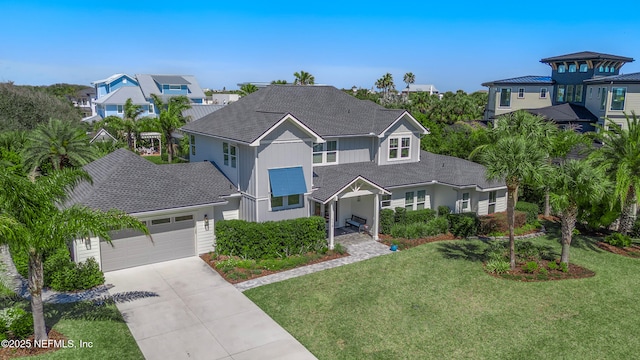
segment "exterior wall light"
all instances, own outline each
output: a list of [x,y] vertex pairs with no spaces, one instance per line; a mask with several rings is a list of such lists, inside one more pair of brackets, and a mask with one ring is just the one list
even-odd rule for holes
[[204,216],[204,224],[205,230],[209,231],[209,221],[208,216],[206,213]]

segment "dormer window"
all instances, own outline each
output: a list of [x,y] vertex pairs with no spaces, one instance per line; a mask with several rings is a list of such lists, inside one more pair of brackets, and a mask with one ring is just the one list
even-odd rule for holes
[[571,73],[575,73],[577,69],[576,64],[570,64],[568,69],[569,69],[570,74]]
[[565,73],[566,71],[566,65],[562,64],[560,65],[558,65],[558,67],[557,72],[560,73]]
[[410,158],[410,142],[411,138],[408,136],[404,137],[394,137],[389,139],[389,160],[408,159]]

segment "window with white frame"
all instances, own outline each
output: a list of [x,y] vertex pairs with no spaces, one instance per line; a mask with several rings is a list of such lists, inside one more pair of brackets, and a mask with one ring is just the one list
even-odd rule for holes
[[416,206],[416,210],[420,210],[425,208],[426,191],[424,190],[418,190],[417,193]]
[[523,88],[519,88],[518,91],[518,98],[524,98],[525,96],[525,89]]
[[337,163],[337,141],[328,141],[324,143],[313,143],[313,164],[332,164]]
[[611,90],[612,95],[611,96],[611,105],[610,109],[613,110],[624,110],[625,99],[626,95],[626,88],[618,87],[613,87]]
[[181,90],[181,85],[170,85],[169,88],[171,90]]
[[117,105],[117,112],[118,114],[122,114],[123,112],[123,105]]
[[547,98],[547,88],[541,88],[540,91],[540,98],[545,99],[543,98]]
[[488,213],[491,214],[495,213],[496,204],[497,196],[497,191],[491,191],[490,193],[489,191],[488,208]]
[[271,195],[271,210],[281,210],[293,208],[297,208],[302,207],[302,194],[293,194],[295,195],[281,196],[275,197]]
[[408,210],[413,210],[414,200],[414,192],[412,191],[410,192],[406,192],[405,195],[405,208]]
[[471,210],[470,209],[470,193],[467,192],[462,194],[461,207],[461,209],[463,212]]
[[233,168],[237,167],[237,147],[226,142],[223,142],[223,159],[224,165],[229,166]]
[[383,208],[387,208],[391,206],[391,195],[382,195],[381,198],[380,207]]
[[389,139],[389,160],[398,159],[406,159],[410,158],[410,135],[405,137],[394,137]]

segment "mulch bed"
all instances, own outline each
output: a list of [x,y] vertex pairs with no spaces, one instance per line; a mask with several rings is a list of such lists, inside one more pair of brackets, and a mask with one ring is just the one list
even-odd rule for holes
[[[262,269],[252,269],[236,268],[235,273],[243,273],[248,277],[240,279],[235,279],[229,278],[228,274],[215,267],[217,262],[229,259],[228,256],[221,255],[216,258],[212,258],[211,254],[203,254],[199,257],[208,264],[213,269],[217,272],[228,282],[232,284],[235,284],[253,279],[269,275],[284,271],[290,270],[293,268],[289,268],[277,271]],[[304,264],[298,266],[296,267],[306,266],[331,260],[349,256],[349,254],[345,252],[344,254],[330,253],[320,258],[312,260]]]
[[[39,348],[12,348],[6,347],[0,348],[0,360],[12,359],[14,358],[38,355],[53,352],[58,350],[63,347],[53,347],[57,342],[60,345],[65,345],[69,346],[67,342],[67,337],[60,333],[55,330],[49,330],[48,336],[50,340],[55,340],[56,342],[51,342],[52,347]],[[33,344],[33,336],[28,338],[31,344]]]
[[391,246],[393,242],[397,243],[400,249],[407,249],[416,246],[428,243],[451,240],[455,240],[458,238],[449,233],[447,234],[442,234],[430,237],[425,238],[413,239],[396,239],[389,235],[379,234],[380,242],[388,246]]
[[634,244],[629,247],[617,247],[607,243],[603,242],[598,242],[597,245],[600,248],[606,251],[620,255],[635,258],[640,258],[640,246]]
[[[577,265],[570,263],[567,272],[561,271],[559,267],[555,270],[548,270],[548,263],[551,261],[539,260],[537,262],[540,268],[544,268],[547,269],[547,274],[543,274],[538,270],[532,273],[526,272],[523,268],[525,264],[524,262],[516,264],[516,269],[507,272],[502,274],[488,273],[488,274],[498,278],[520,281],[527,282],[532,282],[558,280],[573,279],[579,279],[592,277],[596,274],[592,271]],[[557,260],[555,264],[559,264]]]

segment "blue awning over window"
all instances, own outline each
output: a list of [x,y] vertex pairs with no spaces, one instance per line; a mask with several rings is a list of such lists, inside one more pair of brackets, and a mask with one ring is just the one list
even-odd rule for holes
[[290,168],[268,169],[271,188],[272,196],[275,197],[285,196],[299,194],[303,194],[307,192],[306,184],[302,167],[292,167]]

